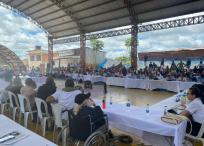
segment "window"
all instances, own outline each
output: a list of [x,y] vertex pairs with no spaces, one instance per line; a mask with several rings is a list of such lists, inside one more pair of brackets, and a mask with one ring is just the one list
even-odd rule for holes
[[36,56],[36,61],[41,61],[41,56],[39,55]]
[[34,61],[34,56],[30,56],[30,61]]

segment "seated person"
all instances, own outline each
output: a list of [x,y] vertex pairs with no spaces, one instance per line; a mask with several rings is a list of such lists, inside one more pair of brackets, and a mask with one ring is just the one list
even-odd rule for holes
[[[76,104],[69,114],[70,115],[68,116],[73,118],[69,118],[70,124],[70,134],[73,138],[84,141],[95,131],[105,124],[104,114],[100,107],[101,106],[96,106],[95,102],[90,98],[90,93],[86,94],[78,94],[75,98],[75,102]],[[94,123],[92,127],[90,127],[90,122]],[[87,121],[84,121],[82,120],[86,120]],[[82,121],[83,121],[83,123],[82,125]],[[91,122],[90,120],[91,118]]]
[[[46,83],[39,87],[37,93],[37,97],[42,99],[42,100],[46,101],[47,97],[50,96],[56,92],[56,86],[54,80],[50,75],[46,80]],[[50,105],[48,102],[48,110],[49,114],[53,115],[52,114],[52,110]],[[41,106],[42,111],[45,112],[45,110],[43,106]]]
[[25,86],[21,88],[20,93],[29,99],[31,106],[32,109],[36,108],[35,107],[35,99],[34,98],[36,97],[36,93],[35,89],[34,82],[31,78],[27,78],[25,81]]
[[[22,83],[20,78],[18,77],[16,77],[10,85],[6,87],[5,91],[6,89],[6,91],[2,92],[1,96],[0,99],[1,97],[1,102],[4,103],[8,101],[9,99],[9,95],[7,91],[13,92],[11,93],[14,93],[17,97],[17,94],[20,94],[20,90],[22,87]],[[12,98],[14,105],[15,107],[16,105],[16,103],[14,99]]]
[[46,101],[49,103],[53,103],[56,102],[63,105],[64,106],[68,109],[72,109],[74,106],[74,102],[75,96],[81,93],[81,92],[78,88],[74,87],[74,81],[70,78],[68,78],[65,83],[65,88],[62,90],[58,90],[52,95],[47,97]]
[[12,81],[14,82],[10,82],[12,83],[7,87],[6,86],[6,90],[11,92],[15,94],[15,95],[20,94],[20,91],[22,87],[23,86],[20,78],[18,77],[17,77]]
[[[184,111],[180,114],[187,117],[191,120],[192,126],[192,132],[190,134],[194,136],[198,136],[197,135],[200,129],[202,124],[204,121],[204,99],[201,95],[199,89],[196,87],[192,87],[188,90],[187,97],[190,102],[186,107]],[[186,130],[188,134],[190,131],[191,127],[190,123],[187,124],[187,128]]]
[[84,76],[84,88],[87,88],[92,89],[92,84],[91,80],[92,78],[90,74],[88,74]]

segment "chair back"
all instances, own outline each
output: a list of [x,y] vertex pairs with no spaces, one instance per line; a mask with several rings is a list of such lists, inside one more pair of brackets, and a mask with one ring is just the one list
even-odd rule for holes
[[199,138],[203,138],[202,137],[204,133],[204,123],[202,123],[202,124],[199,131],[198,136]]
[[85,141],[89,135],[91,135],[93,132],[92,128],[93,124],[91,121],[91,119],[90,115],[86,116],[82,116],[74,115],[73,111],[71,110],[70,109],[68,114],[69,120],[69,129],[70,135],[73,139],[82,140],[80,141]]
[[[50,117],[49,116],[47,104],[45,101],[37,97],[35,97],[35,102],[37,107],[38,117],[41,119],[46,116],[46,117]],[[42,111],[41,105],[44,106],[45,112]]]
[[54,119],[55,123],[56,126],[62,128],[63,124],[62,123],[62,115],[63,105],[57,104],[58,103],[53,104],[52,102],[51,106]]
[[21,113],[32,112],[29,99],[28,99],[23,95],[22,94],[18,94],[18,97],[20,105],[20,109]]
[[9,91],[8,90],[9,99],[10,107],[13,108],[15,107],[20,108],[19,101],[18,102],[18,97],[13,93]]

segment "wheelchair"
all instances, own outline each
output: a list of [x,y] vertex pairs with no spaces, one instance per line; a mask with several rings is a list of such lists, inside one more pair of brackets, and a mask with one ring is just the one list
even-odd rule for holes
[[[69,123],[69,138],[74,146],[108,146],[109,144],[108,134],[109,130],[108,125],[108,120],[107,115],[105,115],[101,118],[93,122],[92,118],[90,115],[82,117],[76,116],[72,114],[74,113],[70,110],[68,111]],[[102,121],[105,123],[101,124],[103,125],[98,127],[97,125],[100,125]]]

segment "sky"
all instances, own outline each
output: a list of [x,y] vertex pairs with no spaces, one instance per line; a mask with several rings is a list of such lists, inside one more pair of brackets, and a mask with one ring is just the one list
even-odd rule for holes
[[[27,58],[27,51],[34,49],[36,45],[40,45],[43,49],[47,49],[47,37],[45,33],[36,25],[32,22],[21,16],[5,8],[0,6],[0,16],[1,20],[0,27],[0,43],[13,51],[22,59]],[[161,51],[182,49],[189,48],[204,48],[204,24],[197,24],[199,25],[188,26],[170,29],[156,31],[150,32],[139,33],[138,35],[139,41],[138,52]],[[104,42],[104,49],[103,49],[106,53],[106,57],[113,59],[120,56],[127,56],[127,51],[125,47],[125,40],[131,35],[120,36],[100,39]],[[75,42],[67,44],[59,45],[54,45],[54,51],[65,49],[79,48],[79,42]],[[90,43],[91,42],[87,41],[87,46],[90,47]],[[197,15],[203,15],[204,13],[196,14]]]

